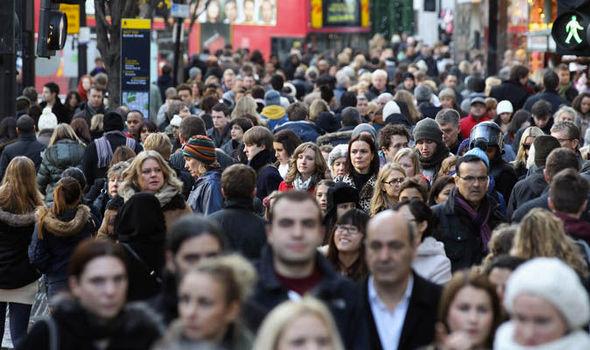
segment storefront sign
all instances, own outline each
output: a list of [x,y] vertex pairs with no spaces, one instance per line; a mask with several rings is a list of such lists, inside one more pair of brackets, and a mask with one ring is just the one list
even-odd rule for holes
[[123,19],[121,28],[121,103],[129,107],[129,109],[138,109],[143,113],[145,118],[149,118],[150,62],[150,53],[151,21],[148,19]]

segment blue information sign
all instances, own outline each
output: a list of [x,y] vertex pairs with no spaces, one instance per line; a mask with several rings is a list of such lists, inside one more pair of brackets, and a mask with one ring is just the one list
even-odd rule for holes
[[151,21],[148,19],[123,19],[121,28],[121,103],[131,109],[135,109],[139,110],[143,113],[145,118],[149,118],[150,74],[150,53]]

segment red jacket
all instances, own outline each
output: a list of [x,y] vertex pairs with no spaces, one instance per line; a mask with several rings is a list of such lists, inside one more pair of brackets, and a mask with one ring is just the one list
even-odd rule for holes
[[[278,191],[281,192],[286,192],[294,190],[294,187],[292,183],[291,184],[287,183],[283,180],[280,184],[278,188]],[[311,187],[310,187],[307,192],[314,194],[315,192],[315,186]]]
[[463,139],[465,139],[469,138],[470,134],[471,131],[473,127],[481,122],[488,121],[492,119],[486,114],[477,121],[473,118],[471,114],[470,114],[465,117],[461,119],[459,123],[460,133]]

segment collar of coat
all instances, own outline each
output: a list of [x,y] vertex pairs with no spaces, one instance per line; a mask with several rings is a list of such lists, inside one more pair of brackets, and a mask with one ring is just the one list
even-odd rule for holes
[[80,205],[77,207],[75,217],[68,221],[63,221],[56,216],[52,211],[45,207],[40,207],[37,212],[37,217],[39,221],[42,221],[44,231],[48,231],[57,236],[62,237],[66,237],[73,236],[81,232],[84,227],[87,223],[90,217],[90,208],[84,205]]
[[30,213],[20,214],[11,213],[7,211],[5,211],[0,208],[0,221],[5,223],[10,226],[17,227],[22,227],[32,225],[35,223],[35,211],[31,211]]

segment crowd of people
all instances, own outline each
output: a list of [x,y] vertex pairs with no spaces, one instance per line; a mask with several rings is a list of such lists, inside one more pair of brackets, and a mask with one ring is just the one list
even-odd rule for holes
[[[174,84],[166,65],[153,89],[149,116],[125,106],[112,106],[105,92],[109,77],[99,67],[81,79],[62,104],[56,83],[44,84],[41,104],[34,88],[25,88],[17,103],[18,114],[0,121],[0,316],[8,315],[12,340],[17,349],[350,349],[590,349],[590,213],[587,208],[590,184],[590,86],[579,66],[562,64],[531,73],[522,54],[508,52],[497,76],[484,76],[482,56],[455,64],[444,44],[429,47],[410,37],[388,42],[376,35],[366,53],[348,48],[322,53],[302,52],[295,45],[284,63],[273,56],[266,62],[258,51],[224,49],[188,61],[186,83]],[[29,327],[31,308],[36,294],[44,291],[49,299],[49,314]]]

